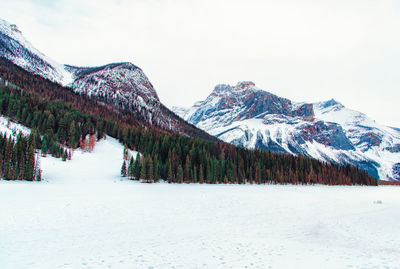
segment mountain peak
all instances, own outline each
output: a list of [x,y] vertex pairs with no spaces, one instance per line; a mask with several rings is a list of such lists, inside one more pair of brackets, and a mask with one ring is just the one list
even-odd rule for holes
[[253,87],[255,87],[255,83],[251,81],[241,81],[240,83],[239,81],[235,87],[237,90],[238,88],[243,89]]
[[130,62],[115,62],[117,63],[112,63],[104,65],[103,67],[112,69],[117,68],[122,68],[127,69],[132,71],[136,69],[140,69],[139,67],[134,64]]
[[67,69],[74,74],[75,79],[72,85],[75,91],[86,94],[106,97],[110,100],[115,99],[116,97],[124,99],[125,105],[132,103],[132,98],[140,96],[147,101],[154,99],[158,101],[160,100],[152,84],[142,70],[134,64],[127,62],[123,62],[119,63],[113,63],[96,67],[83,67],[67,66]]
[[342,105],[341,103],[332,98],[333,99],[327,100],[329,101],[322,102],[322,103],[325,108],[328,107],[338,105]]
[[230,94],[238,94],[242,92],[242,91],[253,90],[257,89],[254,82],[248,81],[240,81],[242,82],[238,82],[235,86],[233,86],[226,84],[220,84],[216,85],[212,93],[211,92],[211,96],[215,96],[220,97],[226,96]]
[[179,110],[175,109],[175,112],[193,124],[204,123],[196,126],[209,130],[209,128],[216,128],[228,125],[235,121],[257,118],[260,119],[272,114],[278,114],[290,117],[299,117],[308,120],[312,120],[314,115],[313,109],[313,105],[305,103],[299,104],[293,104],[290,100],[278,96],[263,90],[256,87],[254,82],[248,81],[242,81],[233,86],[225,84],[220,84],[216,86],[211,94],[205,100],[197,102],[189,109],[183,110]]
[[216,85],[212,93],[212,94],[216,94],[225,93],[232,91],[232,86],[231,86],[227,84],[220,84]]
[[12,37],[14,37],[18,35],[22,35],[22,33],[19,29],[16,24],[9,23],[8,21],[1,19],[0,20],[0,28],[1,32],[2,32]]
[[317,107],[323,111],[337,111],[342,109],[345,108],[341,103],[332,98],[332,99],[325,101],[321,101],[323,102],[316,103]]

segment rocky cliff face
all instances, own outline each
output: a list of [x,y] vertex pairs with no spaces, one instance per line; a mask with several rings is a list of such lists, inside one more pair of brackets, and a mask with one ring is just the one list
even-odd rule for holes
[[178,108],[172,109],[183,118],[224,141],[248,148],[255,148],[291,154],[300,154],[326,161],[343,164],[347,163],[356,165],[382,180],[400,180],[399,172],[400,154],[400,130],[381,125],[370,119],[364,114],[347,108],[333,99],[328,101],[315,103],[297,103],[257,88],[253,82],[239,82],[236,86],[224,85],[217,85],[212,93],[203,101],[198,102],[188,109]]

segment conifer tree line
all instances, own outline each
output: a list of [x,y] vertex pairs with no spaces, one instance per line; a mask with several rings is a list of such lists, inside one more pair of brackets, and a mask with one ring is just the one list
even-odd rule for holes
[[0,168],[1,178],[8,180],[27,180],[32,181],[34,180],[41,181],[40,158],[39,153],[35,154],[35,147],[36,135],[34,131],[27,138],[20,133],[15,140],[11,135],[7,139],[7,135],[0,136]]
[[231,183],[242,184],[246,183],[263,184],[269,183],[288,184],[310,184],[351,185],[355,184],[376,185],[376,179],[368,175],[368,173],[350,165],[340,165],[325,163],[301,155],[295,156],[287,154],[276,154],[269,151],[251,150],[220,142],[210,142],[205,140],[167,134],[161,136],[148,130],[135,129],[137,130],[124,130],[120,142],[128,142],[126,148],[132,148],[142,153],[135,159],[131,157],[123,162],[121,169],[121,174],[137,180],[142,179],[147,182],[156,181],[163,179],[169,182],[182,183],[186,182],[207,183]]
[[195,138],[167,132],[151,125],[147,125],[133,114],[126,111],[120,111],[110,106],[98,103],[83,96],[73,93],[71,89],[64,88],[47,80],[29,73],[17,67],[0,64],[0,77],[8,71],[8,78],[12,77],[16,87],[10,87],[0,86],[0,105],[1,113],[10,117],[33,129],[37,129],[40,134],[47,140],[46,144],[61,144],[75,149],[88,136],[96,136],[98,140],[106,134],[116,138],[129,149],[135,150],[141,153],[138,158],[134,158],[124,151],[125,160],[121,168],[121,174],[130,178],[150,182],[156,182],[162,179],[172,183],[194,182],[215,184],[220,183],[230,183],[241,184],[248,183],[263,184],[267,183],[290,184],[308,184],[351,185],[355,184],[368,185],[377,185],[377,180],[364,171],[352,166],[326,163],[299,155],[278,154],[267,151],[246,149],[216,140],[208,140],[201,138]]

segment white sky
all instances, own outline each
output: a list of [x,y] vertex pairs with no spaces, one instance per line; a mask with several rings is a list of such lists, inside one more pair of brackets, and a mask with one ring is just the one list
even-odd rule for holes
[[294,101],[320,101],[334,98],[350,108],[361,111],[383,124],[400,127],[400,0],[342,0],[328,1],[294,0],[266,1],[256,0],[238,1],[198,0],[142,0],[120,1],[102,0],[91,1],[79,0],[0,0],[0,17],[12,23],[16,23],[27,39],[37,48],[58,62],[81,66],[103,65],[112,62],[129,61],[141,67],[155,87],[162,102],[168,106],[190,106],[196,101],[205,99],[218,83],[235,84],[239,81],[248,80],[255,82],[258,87]]

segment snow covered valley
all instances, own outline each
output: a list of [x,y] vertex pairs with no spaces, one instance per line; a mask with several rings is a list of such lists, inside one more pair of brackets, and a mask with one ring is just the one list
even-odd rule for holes
[[18,182],[0,181],[0,269],[35,268],[246,268],[399,268],[400,246],[400,188],[387,186],[373,187],[287,186],[271,185],[210,185],[188,184],[144,184],[120,178],[119,173],[122,162],[123,148],[116,140],[109,137],[97,144],[93,154],[75,151],[71,161],[65,162],[51,157],[41,158],[44,182]]

